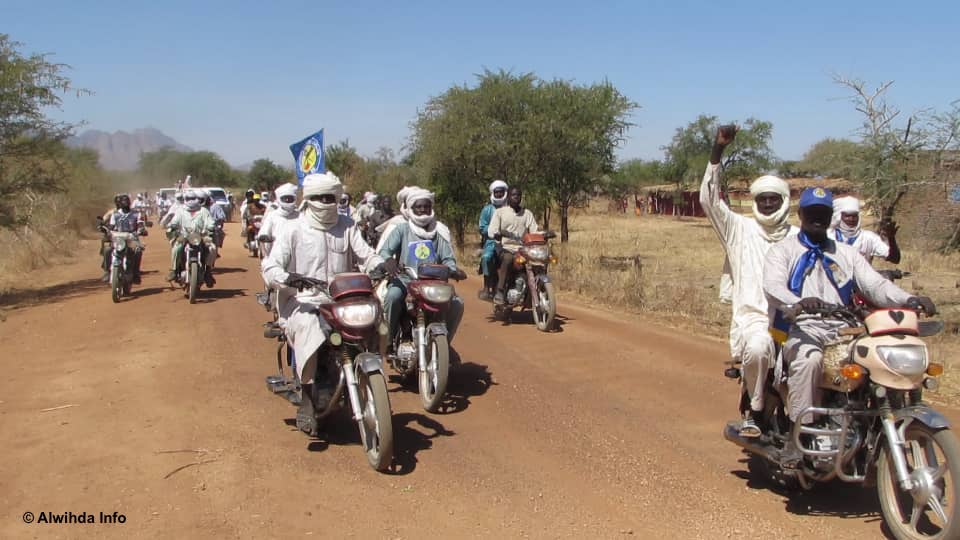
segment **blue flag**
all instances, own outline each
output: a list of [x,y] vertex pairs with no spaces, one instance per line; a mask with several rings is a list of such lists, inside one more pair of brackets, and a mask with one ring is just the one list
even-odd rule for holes
[[298,184],[302,187],[304,177],[307,175],[325,171],[323,144],[323,128],[317,132],[289,146],[295,161],[295,168],[298,178]]

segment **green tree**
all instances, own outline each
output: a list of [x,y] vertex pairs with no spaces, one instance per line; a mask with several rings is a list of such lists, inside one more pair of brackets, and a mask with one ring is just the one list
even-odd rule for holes
[[350,146],[349,140],[343,140],[336,144],[324,148],[324,160],[326,169],[332,172],[339,177],[344,185],[352,192],[363,191],[372,188],[366,177],[364,160],[354,147]]
[[242,176],[216,153],[205,151],[182,152],[166,147],[156,151],[142,153],[138,165],[138,172],[152,182],[171,185],[189,175],[191,176],[191,184],[197,186],[231,186],[238,185],[238,181]]
[[[664,147],[666,162],[664,167],[665,179],[681,187],[699,182],[709,158],[717,128],[720,124],[716,116],[701,115],[685,127],[678,128],[670,144]],[[740,124],[740,129],[734,142],[726,150],[721,163],[725,173],[723,177],[725,182],[751,179],[772,168],[774,160],[773,153],[769,146],[773,127],[771,122],[750,118]]]
[[255,160],[247,174],[247,184],[254,187],[257,191],[272,191],[282,184],[289,182],[295,177],[294,172],[272,162],[271,160],[263,158]]
[[90,92],[73,88],[69,79],[62,74],[69,66],[50,62],[47,55],[39,54],[25,55],[19,51],[23,44],[11,40],[7,34],[0,34],[0,228],[10,228],[30,222],[27,214],[15,214],[16,202],[26,195],[59,192],[66,190],[71,179],[62,173],[68,155],[62,142],[73,133],[75,125],[51,119],[47,115],[47,110],[60,108],[62,94],[71,91],[81,94]]
[[489,182],[498,178],[523,188],[525,204],[543,213],[543,226],[549,226],[550,209],[555,205],[561,214],[561,241],[567,241],[569,233],[569,208],[590,196],[614,169],[614,148],[622,142],[628,115],[636,106],[608,83],[581,86],[562,80],[544,81],[529,73],[517,75],[503,70],[497,72],[487,71],[479,75],[476,87],[454,86],[441,95],[430,99],[413,124],[412,148],[417,167],[437,194],[437,205],[462,242],[465,225],[474,220],[485,199]]
[[819,175],[836,178],[850,178],[862,157],[862,147],[855,142],[844,139],[826,138],[814,144],[804,155],[802,160],[795,165],[795,170],[806,175]]

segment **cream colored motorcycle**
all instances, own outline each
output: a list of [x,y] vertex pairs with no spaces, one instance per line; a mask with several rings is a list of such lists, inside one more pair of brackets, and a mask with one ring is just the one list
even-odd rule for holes
[[[943,330],[942,321],[918,321],[918,311],[907,309],[874,309],[827,306],[815,314],[844,323],[838,341],[824,348],[820,406],[808,408],[799,415],[812,414],[815,422],[807,425],[793,424],[786,412],[785,368],[780,365],[769,374],[760,438],[740,437],[738,420],[727,424],[723,436],[752,455],[748,465],[752,474],[788,487],[810,488],[815,484],[837,480],[877,487],[883,517],[894,536],[899,539],[937,538],[946,539],[960,538],[960,448],[947,419],[923,400],[923,390],[936,388],[944,366],[930,359],[929,350],[921,337],[933,335]],[[781,467],[781,453],[788,440],[792,440],[803,456],[796,468]],[[727,377],[740,379],[740,368],[735,364],[725,371]],[[749,408],[749,399],[741,400],[741,413]]]

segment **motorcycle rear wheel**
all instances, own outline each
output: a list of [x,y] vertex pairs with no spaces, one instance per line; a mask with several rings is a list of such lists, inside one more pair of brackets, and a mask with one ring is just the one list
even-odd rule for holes
[[123,290],[120,278],[120,272],[118,266],[112,266],[111,269],[110,281],[111,285],[111,291],[112,301],[115,303],[119,303],[121,298],[123,295]]
[[537,285],[538,289],[538,305],[532,306],[532,310],[535,324],[540,331],[549,332],[552,328],[556,313],[556,300],[552,283],[538,281]]
[[898,540],[911,540],[925,538],[947,539],[960,537],[960,452],[960,444],[950,429],[934,430],[915,421],[906,428],[906,456],[908,470],[912,479],[929,474],[932,479],[932,494],[926,499],[920,494],[915,495],[900,488],[888,446],[885,441],[877,466],[877,486],[882,514],[889,529]]
[[426,369],[418,373],[419,389],[422,405],[427,412],[435,413],[439,408],[444,396],[449,374],[449,345],[446,335],[436,335],[429,340],[427,350],[428,357],[426,363]]
[[192,262],[189,267],[188,276],[188,296],[190,304],[195,304],[198,296],[199,286],[199,266],[196,262]]
[[361,371],[358,375],[358,385],[362,418],[359,422],[362,443],[369,465],[377,471],[386,471],[392,463],[393,457],[393,445],[392,414],[384,375],[379,372],[368,374]]

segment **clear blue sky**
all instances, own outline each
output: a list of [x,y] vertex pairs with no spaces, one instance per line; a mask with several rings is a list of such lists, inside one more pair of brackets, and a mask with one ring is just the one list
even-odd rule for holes
[[657,158],[675,129],[705,112],[725,120],[762,119],[774,122],[773,149],[780,158],[795,159],[820,138],[850,136],[860,119],[829,76],[833,71],[875,83],[895,80],[888,97],[906,113],[924,107],[943,109],[960,96],[960,2],[847,2],[842,0],[797,2],[572,2],[557,0],[542,2],[411,2],[115,1],[84,2],[0,0],[0,31],[23,43],[25,52],[51,52],[55,61],[70,64],[73,82],[96,92],[92,97],[67,97],[57,118],[87,122],[86,128],[114,131],[153,126],[192,148],[214,150],[236,166],[263,156],[292,166],[287,145],[324,126],[328,144],[347,138],[367,156],[383,145],[398,150],[406,141],[418,107],[453,84],[472,83],[483,68],[510,70],[589,83],[608,79],[640,106],[620,158]]

